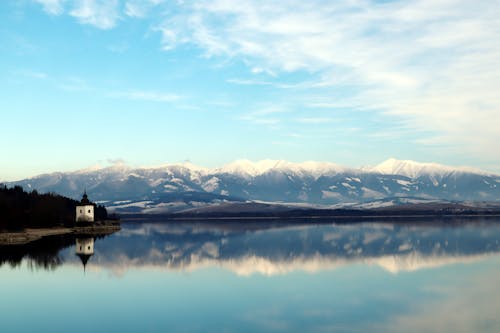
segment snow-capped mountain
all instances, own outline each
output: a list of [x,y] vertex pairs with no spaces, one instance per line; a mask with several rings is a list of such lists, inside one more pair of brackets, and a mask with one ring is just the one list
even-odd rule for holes
[[122,164],[101,168],[93,168],[74,172],[46,174],[7,184],[23,186],[26,190],[35,189],[42,192],[55,192],[78,199],[85,188],[92,199],[118,210],[149,212],[151,213],[185,209],[223,201],[242,201],[251,200],[273,202],[331,205],[342,203],[362,203],[390,198],[420,198],[430,200],[436,199],[458,201],[500,201],[500,176],[468,168],[445,166],[433,163],[423,163],[390,159],[374,167],[357,169],[344,167],[332,163],[320,162],[293,163],[279,160],[265,160],[257,162],[239,160],[219,168],[210,169],[199,167],[189,163],[164,165],[152,168],[131,168]]
[[477,169],[466,167],[454,167],[433,163],[421,163],[409,160],[398,160],[394,158],[391,158],[372,168],[367,168],[368,171],[389,175],[400,175],[412,178],[417,178],[425,176],[430,177],[436,177],[440,178],[453,173],[463,173],[488,174]]
[[238,160],[229,164],[228,164],[221,168],[215,169],[215,173],[224,174],[235,174],[246,177],[254,177],[262,175],[271,171],[276,171],[292,173],[306,176],[307,175],[317,178],[323,175],[329,175],[347,171],[348,169],[333,163],[325,162],[319,162],[309,161],[301,163],[293,163],[282,160],[270,160],[269,159],[256,162],[254,162],[247,160]]

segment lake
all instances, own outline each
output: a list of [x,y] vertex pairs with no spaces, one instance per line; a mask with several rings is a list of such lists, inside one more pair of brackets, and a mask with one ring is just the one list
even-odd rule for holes
[[300,221],[289,223],[274,221],[209,221],[166,223],[141,220],[123,223],[121,231],[107,237],[93,238],[61,236],[49,238],[24,246],[0,248],[0,315],[2,332],[493,332],[500,332],[500,219],[398,223],[369,222],[341,224]]

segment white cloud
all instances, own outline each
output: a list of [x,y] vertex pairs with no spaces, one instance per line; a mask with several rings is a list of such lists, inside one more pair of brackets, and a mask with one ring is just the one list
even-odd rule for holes
[[296,121],[300,123],[309,124],[316,124],[329,123],[333,121],[333,119],[324,117],[305,117],[301,118],[297,118]]
[[46,79],[49,77],[47,73],[38,71],[28,70],[20,70],[15,72],[15,73],[21,75],[25,77],[37,79]]
[[226,81],[229,83],[231,83],[239,85],[273,85],[273,82],[255,80],[247,79],[241,79],[233,78]]
[[[251,78],[229,79],[230,83],[241,85],[260,85],[272,88],[303,90],[303,106],[334,110],[338,107],[386,115],[384,121],[400,126],[418,135],[417,144],[450,147],[480,156],[487,156],[496,164],[500,156],[497,144],[500,140],[500,65],[500,37],[500,0],[473,2],[466,0],[424,0],[377,2],[373,0],[355,0],[338,2],[317,0],[305,1],[293,0],[274,2],[262,0],[211,0],[164,2],[165,6],[153,7],[162,4],[162,0],[139,1],[135,0],[77,0],[69,13],[83,24],[89,24],[101,29],[111,29],[122,19],[152,17],[163,22],[153,29],[161,34],[161,47],[168,51],[186,43],[199,48],[205,57],[218,57],[228,61],[236,60],[246,65]],[[64,0],[37,0],[48,14],[57,15],[64,13]],[[303,81],[291,83],[282,77],[298,72]],[[156,94],[139,96],[136,99],[163,100]],[[287,94],[294,99],[298,94]]]
[[277,128],[277,125],[281,123],[283,120],[277,117],[280,114],[287,113],[291,111],[284,106],[276,105],[269,106],[265,106],[261,108],[245,114],[238,118],[241,120],[247,121],[259,125],[265,125],[271,128]]
[[257,117],[250,115],[245,115],[239,118],[242,120],[252,122],[252,123],[260,125],[266,125],[272,127],[270,128],[275,128],[275,126],[281,123],[281,120],[277,118],[265,118]]
[[[174,17],[167,17],[162,28],[165,48],[170,49],[184,43],[196,44],[209,57],[218,56],[243,59],[251,71],[278,73],[297,72],[320,74],[320,78],[303,86],[304,89],[329,89],[333,91],[347,87],[355,87],[356,93],[348,97],[343,97],[342,104],[366,110],[384,113],[389,121],[396,119],[418,133],[435,133],[422,138],[421,142],[447,144],[477,155],[494,154],[494,158],[500,158],[497,143],[500,139],[500,96],[498,92],[500,85],[500,40],[499,1],[473,2],[462,0],[433,0],[395,1],[379,3],[366,0],[358,0],[345,2],[299,1],[274,2],[242,0],[237,2],[226,0],[201,1],[183,5],[184,11]],[[238,84],[268,84],[260,80],[231,80]]]
[[[285,89],[306,89],[311,88],[317,86],[317,83],[307,82],[303,82],[295,84],[285,83],[274,82],[262,80],[248,79],[231,78],[226,80],[226,82],[238,85],[259,86],[272,86],[276,88]],[[252,74],[255,71],[252,69]]]
[[59,15],[63,13],[64,11],[63,4],[64,0],[33,0],[36,2],[42,5],[45,12],[46,12],[51,15]]
[[135,1],[130,1],[125,3],[125,14],[128,16],[133,17],[137,17],[141,18],[145,16],[147,13],[147,8],[141,6],[141,4]]
[[161,0],[130,0],[125,3],[125,8],[124,10],[126,15],[131,17],[142,18],[147,16],[153,7],[159,5],[165,1]]
[[167,27],[159,27],[161,28],[156,28],[155,30],[160,32],[162,36],[161,45],[162,43],[162,49],[166,51],[173,49],[174,49],[179,42],[177,33],[171,29]]
[[120,17],[119,12],[119,4],[118,0],[78,0],[74,8],[70,13],[70,15],[75,17],[83,24],[89,24],[104,30],[113,28]]
[[76,92],[81,91],[87,91],[92,90],[92,88],[86,80],[79,77],[76,77],[72,76],[74,77],[69,77],[59,80],[59,88],[63,89],[63,90]]
[[176,94],[154,91],[130,91],[126,92],[121,92],[113,93],[112,96],[117,97],[122,97],[133,100],[139,100],[155,102],[174,102],[182,99],[182,96]]

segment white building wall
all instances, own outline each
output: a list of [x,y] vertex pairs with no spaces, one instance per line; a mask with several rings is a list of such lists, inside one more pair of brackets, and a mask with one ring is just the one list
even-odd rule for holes
[[94,220],[94,206],[92,205],[77,205],[76,208],[76,222],[93,222]]

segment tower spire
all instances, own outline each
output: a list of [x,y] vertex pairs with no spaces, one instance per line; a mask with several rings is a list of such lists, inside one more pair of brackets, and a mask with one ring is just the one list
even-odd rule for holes
[[88,198],[87,191],[86,193],[86,188],[85,188],[81,201],[82,204],[89,204],[90,202]]

